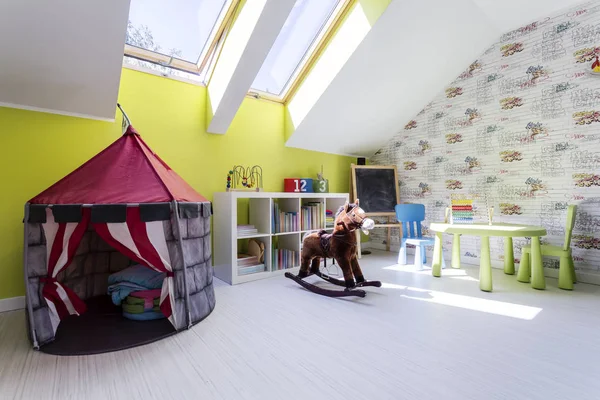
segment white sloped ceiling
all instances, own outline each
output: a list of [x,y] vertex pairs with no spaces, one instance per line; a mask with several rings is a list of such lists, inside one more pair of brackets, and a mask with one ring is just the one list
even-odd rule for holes
[[370,157],[390,136],[397,132],[468,65],[504,33],[581,2],[571,0],[393,0],[388,7],[323,94],[288,140],[288,146],[330,153]]
[[46,1],[34,0],[1,0],[0,5],[0,106],[20,108],[105,120],[114,120],[122,65],[125,37],[130,0],[91,0],[87,1],[57,0]]

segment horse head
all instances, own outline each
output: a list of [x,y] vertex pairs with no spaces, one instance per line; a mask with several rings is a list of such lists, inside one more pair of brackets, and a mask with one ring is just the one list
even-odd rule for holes
[[348,231],[352,232],[360,228],[364,234],[368,235],[370,230],[374,228],[375,224],[372,219],[368,218],[364,210],[359,205],[359,199],[356,199],[355,203],[346,202],[337,212],[335,222],[336,227],[340,225],[345,227]]

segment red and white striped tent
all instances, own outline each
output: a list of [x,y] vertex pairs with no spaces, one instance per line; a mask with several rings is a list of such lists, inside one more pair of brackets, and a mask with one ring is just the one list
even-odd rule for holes
[[133,127],[129,126],[125,134],[108,147],[74,171],[29,201],[25,208],[25,248],[24,267],[27,286],[27,308],[30,337],[35,348],[54,340],[60,321],[71,315],[78,316],[86,312],[86,299],[102,293],[107,274],[128,266],[122,260],[127,259],[165,274],[160,299],[160,309],[176,330],[186,328],[206,317],[215,305],[212,281],[210,242],[210,226],[211,204],[190,186],[150,149]]

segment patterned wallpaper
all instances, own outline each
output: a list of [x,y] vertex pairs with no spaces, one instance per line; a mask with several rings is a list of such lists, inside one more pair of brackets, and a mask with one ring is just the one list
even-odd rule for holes
[[[548,232],[542,243],[563,244],[567,204],[578,204],[578,211],[572,245],[577,269],[598,271],[600,267],[600,76],[590,74],[592,63],[600,52],[600,1],[594,1],[506,33],[448,86],[412,120],[406,123],[386,146],[378,151],[370,160],[374,164],[386,165],[395,164],[398,168],[402,202],[425,203],[427,215],[426,226],[433,221],[442,221],[452,193],[475,198],[476,220],[487,221],[486,201],[495,208],[493,220],[545,226]],[[461,241],[463,262],[478,264],[479,239],[465,236]],[[491,238],[493,262],[503,261],[503,239]],[[384,244],[387,237],[385,230],[376,230],[371,239],[376,246]],[[514,238],[515,258],[520,259],[521,246],[529,242],[528,238]],[[558,259],[544,257],[546,268],[558,268]],[[444,249],[451,250],[451,236],[445,236]],[[393,232],[391,246],[398,245],[398,232]]]

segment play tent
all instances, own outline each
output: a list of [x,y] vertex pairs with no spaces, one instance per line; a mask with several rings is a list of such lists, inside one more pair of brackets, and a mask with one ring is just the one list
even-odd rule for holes
[[[133,127],[129,126],[123,136],[77,169],[29,201],[25,206],[24,265],[28,330],[34,348],[46,349],[62,340],[62,347],[57,354],[86,354],[119,349],[149,342],[189,327],[207,317],[215,306],[211,260],[210,229],[211,203],[190,186],[150,149]],[[85,304],[100,296],[106,296],[108,276],[135,263],[165,273],[160,298],[160,309],[167,318],[156,322],[128,321],[122,318],[106,319],[107,312],[93,313]],[[83,343],[72,348],[77,341]],[[77,336],[90,333],[88,337]]]

